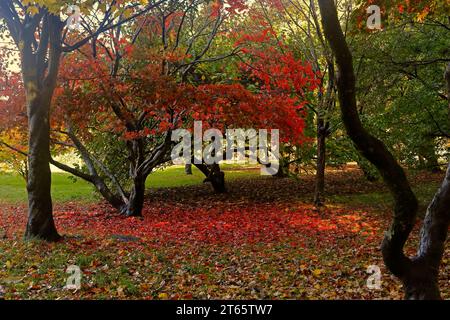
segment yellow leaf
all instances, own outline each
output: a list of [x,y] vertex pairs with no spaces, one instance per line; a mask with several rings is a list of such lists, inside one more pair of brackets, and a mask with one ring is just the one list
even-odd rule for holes
[[10,260],[8,260],[5,265],[6,265],[7,270],[8,269],[11,269],[12,265],[12,264]]
[[160,293],[158,296],[159,299],[168,299],[168,294],[166,293]]
[[35,6],[31,6],[27,8],[27,13],[31,14],[33,16],[38,13],[39,13],[39,8]]
[[319,277],[322,273],[323,271],[320,269],[316,269],[313,271],[313,275],[317,277]]
[[107,8],[106,3],[100,3],[98,7],[101,12],[106,12]]
[[80,10],[80,11],[83,15],[88,16],[90,12],[90,8],[88,7],[82,7]]
[[133,12],[132,9],[129,8],[127,9],[123,12],[123,16],[126,18],[130,18]]

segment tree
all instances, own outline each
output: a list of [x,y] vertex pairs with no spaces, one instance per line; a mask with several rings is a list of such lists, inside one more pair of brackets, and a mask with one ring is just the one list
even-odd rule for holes
[[[112,0],[107,6],[98,1],[93,1],[82,11],[87,13],[82,25],[86,32],[80,34],[70,45],[67,38],[68,30],[61,15],[61,10],[67,7],[67,1],[33,1],[23,0],[19,1],[7,0],[0,3],[0,17],[3,22],[1,26],[2,31],[8,30],[20,54],[21,68],[26,99],[28,122],[28,156],[29,172],[27,185],[29,205],[28,221],[25,235],[25,239],[38,238],[50,241],[57,241],[60,237],[56,230],[52,213],[50,158],[50,107],[56,85],[62,53],[73,51],[90,41],[95,48],[95,42],[101,34],[117,25],[117,17],[125,15],[128,17],[121,20],[120,24],[130,21],[155,7],[160,2],[149,4],[140,10],[141,1],[130,1],[122,5]],[[102,19],[97,18],[101,15]]]
[[[107,41],[101,41],[94,57],[85,52],[71,57],[64,66],[67,77],[62,77],[63,86],[58,106],[72,105],[71,109],[62,126],[67,128],[64,132],[77,150],[84,161],[88,172],[84,172],[52,160],[56,166],[94,184],[96,188],[111,205],[127,216],[140,216],[143,208],[146,179],[153,169],[170,160],[171,134],[186,118],[194,104],[190,98],[193,87],[187,83],[195,68],[207,58],[217,61],[231,55],[207,57],[208,50],[233,6],[220,8],[208,6],[206,1],[189,2],[185,1],[159,6],[158,12],[146,15],[129,30],[124,29],[119,25],[111,30]],[[109,156],[102,145],[116,152]],[[62,116],[68,108],[58,108]],[[132,187],[129,192],[125,191],[125,183]],[[86,113],[92,114],[88,119],[84,117]],[[113,186],[114,192],[108,185],[108,181]]]
[[[246,29],[256,30],[250,35],[245,36],[236,43],[244,44],[242,70],[244,71],[242,78],[252,90],[266,91],[269,95],[280,98],[276,103],[288,103],[297,106],[297,113],[302,114],[302,122],[298,131],[302,135],[301,139],[295,139],[296,133],[288,143],[283,143],[280,147],[280,168],[277,174],[278,177],[286,177],[290,172],[289,168],[291,164],[296,164],[305,157],[309,157],[307,146],[311,140],[308,133],[310,120],[314,115],[315,110],[311,106],[315,104],[315,92],[321,90],[324,80],[320,70],[311,56],[299,51],[297,47],[292,44],[293,40],[284,34],[285,24],[289,20],[282,15],[281,10],[275,3],[281,4],[276,1],[257,1],[252,7],[249,21],[245,22]],[[274,12],[280,13],[280,17],[273,17]],[[302,82],[308,82],[307,86],[303,87]],[[287,102],[282,102],[283,98]]]
[[[143,208],[146,179],[154,169],[170,160],[171,132],[178,128],[192,129],[194,121],[202,121],[204,129],[213,128],[224,130],[228,128],[281,128],[281,138],[285,141],[301,141],[303,128],[302,99],[290,97],[291,91],[283,92],[282,85],[294,88],[298,91],[306,92],[315,86],[316,78],[310,67],[293,58],[291,53],[257,57],[258,63],[262,65],[273,59],[281,64],[271,63],[269,70],[273,80],[268,80],[266,73],[252,75],[266,80],[258,90],[250,91],[237,81],[225,83],[208,81],[207,74],[200,73],[200,67],[212,62],[219,63],[241,49],[238,44],[228,52],[208,54],[219,31],[224,38],[228,34],[217,28],[230,8],[224,7],[220,14],[205,7],[201,21],[197,26],[196,16],[200,13],[193,7],[179,3],[174,7],[160,7],[160,13],[145,16],[130,30],[113,28],[104,40],[99,40],[95,56],[90,55],[87,47],[80,48],[79,52],[66,56],[55,105],[53,131],[64,135],[67,140],[58,142],[75,148],[85,163],[85,170],[68,166],[52,159],[52,164],[93,184],[102,196],[120,212],[128,216],[140,216]],[[209,165],[201,163],[196,165],[212,184],[216,192],[225,192],[224,176],[217,164]],[[183,24],[184,19],[190,20],[191,24]],[[194,25],[196,29],[184,29]]]
[[[297,59],[309,61],[316,73],[318,81],[316,94],[309,96],[306,106],[309,112],[306,124],[308,137],[315,136],[315,143],[308,148],[305,144],[298,148],[292,148],[295,154],[292,159],[287,160],[288,163],[303,164],[309,164],[310,160],[314,160],[316,172],[314,199],[315,206],[323,206],[325,199],[325,169],[327,162],[331,163],[329,156],[332,150],[327,148],[327,140],[336,129],[338,121],[333,121],[336,98],[336,93],[334,65],[334,60],[330,49],[323,36],[318,15],[318,9],[314,1],[284,0],[257,0],[254,6],[257,13],[253,16],[254,23],[271,26],[274,34],[273,46],[277,46],[278,41],[283,41],[289,49],[294,52]],[[340,19],[346,22],[350,21],[350,8],[343,8]]]
[[[288,26],[289,31],[295,40],[292,42],[297,43],[296,47],[296,51],[300,52],[311,61],[315,71],[320,79],[318,83],[318,93],[311,102],[307,104],[308,108],[312,111],[315,117],[316,127],[316,176],[314,196],[314,202],[316,206],[323,206],[325,199],[325,172],[327,156],[326,140],[331,135],[331,115],[335,105],[335,69],[333,57],[324,38],[319,22],[317,8],[313,0],[303,4],[295,0],[289,0],[287,1],[274,1],[275,5],[278,6]],[[306,26],[304,26],[298,21],[306,21]],[[348,11],[346,11],[346,20],[349,16]]]
[[382,244],[382,252],[385,263],[389,270],[403,282],[406,299],[440,299],[438,284],[438,272],[450,221],[450,215],[448,209],[450,202],[450,167],[442,184],[428,208],[421,234],[421,240],[417,256],[413,258],[407,257],[404,253],[403,248],[415,223],[417,211],[417,200],[411,189],[403,169],[382,142],[366,131],[360,120],[357,108],[356,93],[356,80],[353,65],[352,55],[343,35],[342,29],[338,20],[336,7],[332,0],[319,0],[319,4],[322,20],[325,35],[335,55],[340,74],[338,80],[339,99],[342,117],[348,134],[364,157],[376,166],[392,194],[395,202],[393,221],[389,230],[386,234]]

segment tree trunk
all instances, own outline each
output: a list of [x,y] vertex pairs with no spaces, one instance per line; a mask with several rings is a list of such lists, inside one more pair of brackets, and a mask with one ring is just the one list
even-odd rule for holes
[[411,270],[402,278],[405,288],[405,299],[441,299],[438,283],[439,268],[444,251],[450,220],[450,162],[449,164],[444,181],[428,207],[421,232],[421,238],[417,256],[412,261]]
[[214,164],[210,166],[209,166],[205,164],[195,164],[195,165],[206,177],[206,179],[202,182],[207,183],[205,182],[210,182],[216,194],[217,193],[223,193],[227,192],[227,190],[225,184],[225,173],[220,170],[220,166],[218,164]]
[[317,126],[317,150],[316,173],[316,177],[314,199],[314,204],[319,207],[324,205],[325,179],[326,155],[326,139],[327,131],[325,127],[323,119],[319,118]]
[[185,167],[185,171],[186,175],[190,175],[194,174],[192,172],[192,164],[186,164]]
[[28,158],[29,166],[29,172],[27,185],[29,206],[28,219],[25,236],[26,239],[36,238],[51,241],[57,241],[60,237],[57,233],[53,218],[52,209],[51,186],[50,156],[49,121],[50,97],[44,97],[42,94],[28,103],[29,135],[29,154]]
[[145,194],[145,179],[141,177],[136,177],[134,180],[131,192],[128,201],[128,203],[126,208],[125,215],[129,217],[141,217],[144,204]]
[[[47,14],[43,21],[43,30],[39,50],[33,52],[32,46],[35,35],[35,27],[26,24],[20,38],[23,45],[21,52],[21,59],[24,85],[26,92],[27,110],[29,130],[29,154],[28,158],[29,168],[29,174],[27,186],[29,206],[28,219],[25,236],[26,239],[36,238],[51,241],[57,241],[60,237],[56,230],[53,218],[51,191],[50,150],[50,107],[58,73],[61,54],[61,36],[63,24],[58,17]],[[47,44],[49,48],[47,55]]]

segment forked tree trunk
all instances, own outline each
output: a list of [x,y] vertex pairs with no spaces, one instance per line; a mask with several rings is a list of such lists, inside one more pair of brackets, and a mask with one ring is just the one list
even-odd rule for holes
[[128,199],[128,203],[126,207],[125,215],[129,217],[133,216],[136,217],[141,217],[144,204],[145,194],[145,179],[141,177],[134,178],[132,189]]
[[[403,248],[415,223],[418,205],[417,200],[410,187],[409,183],[403,170],[382,142],[368,133],[362,125],[357,110],[355,87],[355,77],[353,66],[352,56],[348,47],[339,22],[335,5],[333,0],[319,0],[322,22],[325,34],[335,55],[339,69],[338,88],[342,118],[348,134],[362,155],[376,166],[394,198],[395,205],[393,220],[390,229],[386,234],[382,244],[382,252],[384,261],[389,270],[403,282],[406,299],[440,299],[440,294],[437,282],[439,265],[442,257],[450,219],[450,189],[449,185],[450,171],[449,169],[442,186],[429,206],[422,231],[420,248],[417,257],[412,259],[405,256]],[[447,80],[450,76],[447,72]]]

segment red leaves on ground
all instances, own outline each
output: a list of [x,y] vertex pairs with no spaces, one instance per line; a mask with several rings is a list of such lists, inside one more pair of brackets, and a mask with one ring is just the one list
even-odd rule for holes
[[[110,209],[93,206],[87,211],[76,206],[66,205],[66,209],[55,211],[55,219],[58,230],[65,234],[93,234],[102,237],[106,237],[118,234],[135,236],[148,243],[163,242],[180,244],[190,242],[199,242],[213,244],[241,244],[282,242],[295,243],[302,246],[306,238],[320,236],[321,241],[333,242],[336,237],[362,235],[373,237],[379,230],[379,223],[370,219],[370,215],[360,211],[351,211],[339,208],[329,209],[319,212],[309,205],[302,205],[287,207],[280,205],[261,204],[257,206],[238,206],[228,209],[200,207],[194,210],[171,205],[166,206],[159,204],[152,207],[149,203],[144,212],[143,218],[125,218],[112,213]],[[23,226],[23,221],[18,224]]]
[[[90,299],[94,298],[167,299],[191,298],[196,299],[401,299],[401,284],[383,268],[379,245],[389,221],[390,203],[355,204],[330,200],[328,209],[317,211],[302,198],[311,195],[313,175],[299,180],[264,178],[229,182],[230,192],[225,195],[213,195],[206,185],[166,189],[152,190],[142,218],[124,218],[115,214],[109,207],[99,204],[86,206],[79,202],[66,204],[55,209],[57,228],[67,237],[60,243],[24,243],[20,240],[26,220],[25,204],[18,206],[2,204],[0,223],[0,276],[10,280],[5,286],[6,298],[63,298]],[[367,184],[360,173],[353,170],[328,173],[328,195],[357,198],[360,193],[388,192],[378,184]],[[81,291],[73,292],[62,289],[67,279],[62,271],[67,265],[76,263],[82,268],[84,285]],[[379,265],[382,273],[382,290],[369,290],[366,285],[368,265]],[[440,283],[444,298],[448,298],[448,259],[443,259]],[[438,184],[441,175],[419,175],[412,179],[415,183]],[[406,249],[408,255],[415,254],[418,232],[416,228]],[[6,226],[6,238],[2,232]]]

